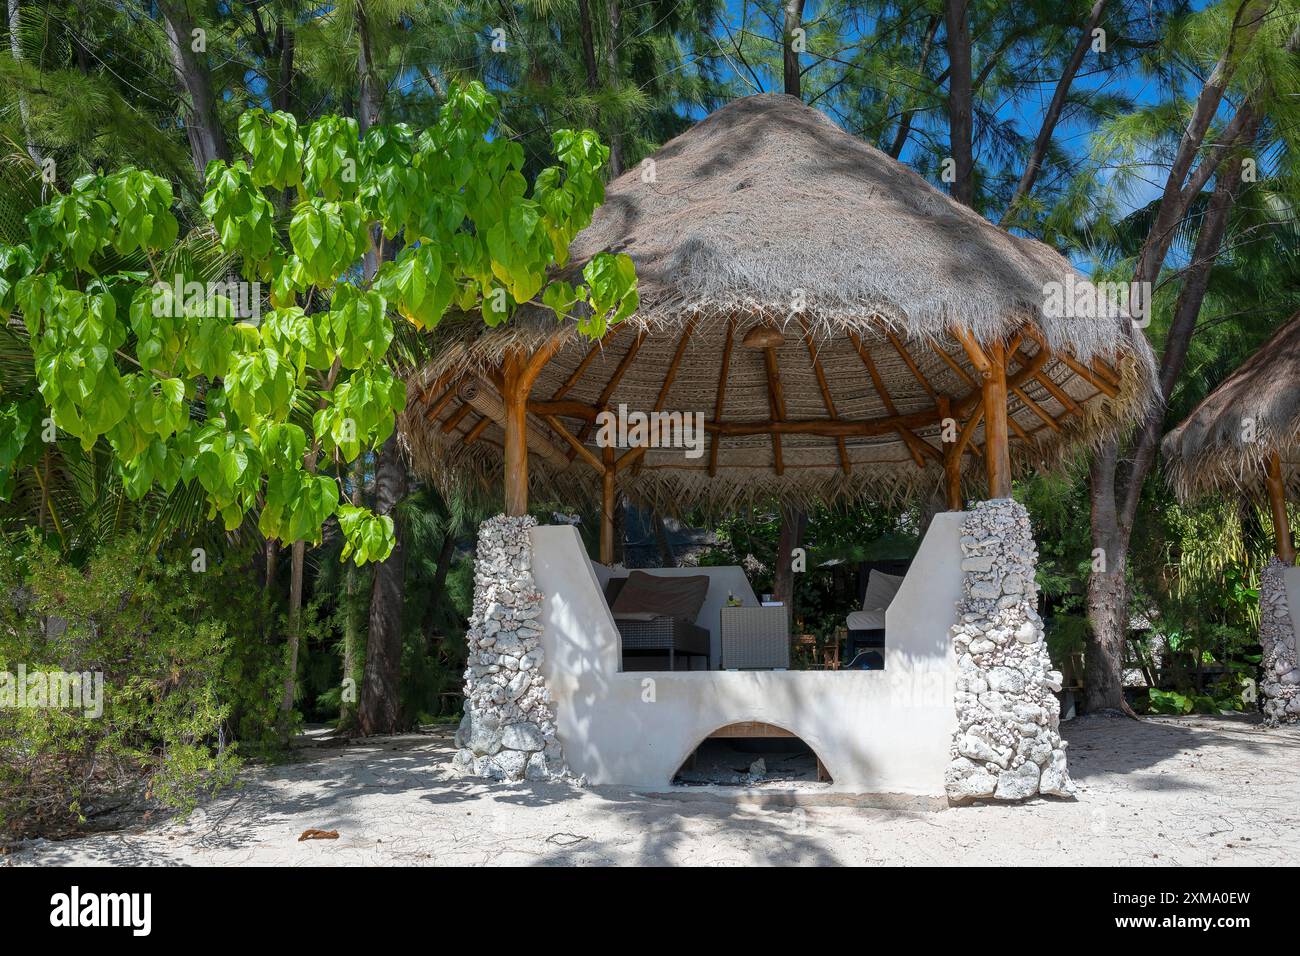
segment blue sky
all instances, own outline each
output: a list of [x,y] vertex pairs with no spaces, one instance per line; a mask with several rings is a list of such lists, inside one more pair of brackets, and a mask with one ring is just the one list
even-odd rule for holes
[[[1095,71],[1096,57],[1091,54],[1085,60],[1075,88],[1119,94],[1138,104],[1152,104],[1162,98],[1162,92],[1152,80],[1136,75],[1133,71],[1100,73]],[[1011,121],[1028,139],[1036,135],[1043,114],[1054,91],[1055,78],[1051,77],[1037,86],[1036,91],[1000,106],[996,113],[1002,121]],[[1153,201],[1163,190],[1165,170],[1139,156],[1128,170],[1130,182],[1128,188],[1117,196],[1122,213],[1126,214]],[[1082,159],[1091,151],[1096,127],[1094,123],[1069,120],[1061,123],[1054,134],[1057,146]],[[742,0],[727,0],[728,23],[734,29],[742,21]],[[780,77],[758,73],[765,92],[780,91]],[[814,21],[822,4],[815,0],[809,0],[805,10],[805,23]],[[901,159],[914,165],[915,149],[905,149]],[[1199,82],[1189,76],[1188,95],[1194,95]],[[940,62],[946,55],[940,42],[933,54]],[[1203,10],[1208,0],[1193,0],[1192,7]],[[748,72],[742,84],[747,90],[752,88]],[[730,68],[723,67],[732,78],[739,75]],[[1112,177],[1115,171],[1103,172],[1103,176]]]

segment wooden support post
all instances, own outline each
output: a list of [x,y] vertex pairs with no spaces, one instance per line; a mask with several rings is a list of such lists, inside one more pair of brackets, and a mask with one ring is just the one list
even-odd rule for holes
[[504,387],[502,396],[506,413],[504,425],[504,513],[509,516],[527,515],[528,503],[527,387],[523,385],[524,356],[515,350],[505,356],[502,367]]
[[[947,506],[950,511],[961,511],[963,506],[961,490],[961,447],[958,441],[959,434],[954,434],[952,441],[943,440],[941,443],[943,451],[943,463],[945,479],[945,493]],[[946,396],[938,396],[938,404],[940,417],[941,437],[946,433],[949,427],[946,420],[953,418],[950,398]]]
[[1005,346],[1000,342],[991,344],[987,352],[990,366],[990,373],[983,383],[985,435],[985,458],[989,499],[995,499],[1011,497],[1011,482],[1009,456],[1008,407]]
[[527,515],[528,506],[528,397],[537,375],[559,348],[561,341],[558,335],[531,354],[513,348],[504,357],[501,368],[502,398],[505,407],[504,436],[504,502],[505,514],[512,517]]
[[1287,509],[1285,487],[1282,475],[1280,457],[1276,452],[1268,458],[1266,481],[1275,533],[1275,549],[1278,558],[1288,565],[1295,565],[1296,551],[1292,537]]
[[608,567],[614,563],[614,541],[616,498],[614,449],[611,445],[603,448],[604,468],[602,476],[602,497],[600,535],[600,562]]

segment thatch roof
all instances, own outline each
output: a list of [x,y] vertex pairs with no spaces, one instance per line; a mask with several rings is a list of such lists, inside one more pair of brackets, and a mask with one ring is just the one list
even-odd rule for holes
[[[622,491],[664,506],[757,499],[901,494],[936,487],[942,476],[936,397],[947,396],[969,413],[978,378],[950,329],[961,325],[980,343],[1014,340],[1021,348],[1008,367],[1020,390],[1012,392],[1012,465],[1039,466],[1077,444],[1124,426],[1149,399],[1154,367],[1150,349],[1128,319],[1051,318],[1043,314],[1044,284],[1078,276],[1068,261],[1044,244],[1011,235],[928,184],[923,178],[789,96],[767,95],[739,99],[708,117],[608,186],[605,203],[573,245],[573,270],[599,251],[627,252],[638,267],[641,308],[594,349],[572,330],[531,391],[533,400],[560,398],[576,406],[701,411],[711,424],[710,448],[702,460],[686,460],[679,450],[655,449],[617,478]],[[443,320],[439,357],[414,383],[419,396],[404,418],[417,466],[440,480],[501,481],[500,427],[456,394],[456,378],[489,370],[510,347],[534,348],[557,333],[554,317],[521,313],[506,327],[488,331],[476,320]],[[529,459],[534,488],[578,494],[600,480],[557,430],[562,427],[600,457],[584,417],[559,415],[555,421],[533,416],[534,431],[574,459],[567,468],[555,454]],[[895,429],[853,435],[736,433],[772,417],[791,423],[904,421],[908,436]],[[782,329],[785,341],[772,350],[779,384],[774,397],[767,352],[741,346],[747,331],[769,325]],[[973,453],[966,465],[977,476],[983,467]],[[724,354],[728,372],[719,397]]]
[[1300,313],[1296,314],[1244,363],[1201,401],[1185,420],[1165,436],[1162,447],[1169,477],[1176,493],[1184,502],[1218,490],[1237,489],[1248,495],[1263,497],[1266,462],[1275,453],[1281,458],[1283,478],[1292,489],[1300,491]]

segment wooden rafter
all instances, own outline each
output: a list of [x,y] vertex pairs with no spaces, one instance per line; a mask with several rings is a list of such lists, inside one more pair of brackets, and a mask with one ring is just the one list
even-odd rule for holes
[[970,331],[960,326],[953,326],[951,330],[954,336],[962,346],[971,362],[984,380],[988,380],[993,375],[994,369],[992,361]]
[[1021,402],[1043,421],[1048,427],[1057,432],[1061,432],[1061,427],[1058,422],[1019,386],[1009,386],[1011,391],[1019,398]]
[[441,427],[441,431],[445,434],[449,433],[454,430],[461,420],[472,410],[472,406],[467,402],[463,402],[446,420]]
[[896,431],[900,428],[911,429],[934,425],[939,421],[938,408],[934,407],[923,411],[862,421],[828,421],[824,419],[753,422],[705,422],[705,428],[712,433],[728,435],[753,435],[770,433],[816,435],[826,437],[878,436]]
[[[1079,404],[1060,387],[1042,367],[1047,360],[1055,356],[1046,349],[1040,348],[1040,350],[1034,357],[1043,359],[1036,367],[1032,376],[1057,402],[1061,404],[1067,413],[1074,413],[1080,410]],[[1017,358],[1024,355],[1022,351]]]
[[955,444],[955,454],[958,459],[968,448],[972,450],[972,454],[977,457],[983,457],[979,447],[973,440],[974,433],[983,418],[984,411],[982,407],[977,407],[973,413],[962,426]]
[[598,472],[604,472],[604,465],[590,450],[565,428],[562,422],[555,415],[544,415],[543,418],[552,429],[571,446],[574,452]]
[[933,343],[932,347],[936,354],[970,387],[976,389],[979,387],[976,381],[964,367],[945,350],[936,343]]
[[669,391],[675,380],[691,339],[697,320],[694,315],[687,323],[680,336],[675,351],[656,399],[653,411],[660,412],[664,409]]
[[483,433],[492,423],[492,419],[486,416],[481,416],[480,418],[465,436],[463,440],[463,444],[468,445],[473,444],[479,440]]
[[1049,352],[1068,367],[1077,375],[1106,395],[1111,398],[1115,398],[1119,393],[1117,386],[1083,365],[1066,352],[1051,350],[1048,345],[1045,337],[1036,327],[1026,325],[1025,332],[1036,341],[1041,349]]
[[451,368],[444,371],[431,382],[422,389],[419,398],[420,403],[427,403],[432,395],[441,393],[450,383],[453,376],[458,374],[459,370],[455,368]]
[[575,369],[570,374],[552,396],[552,400],[560,400],[576,385],[592,362],[603,350],[606,344],[620,331],[625,328],[625,324],[620,323],[607,331],[600,339],[592,343]]
[[[960,511],[962,507],[961,482],[961,453],[954,442],[943,442],[943,459],[945,479],[945,496],[947,505],[950,511]],[[936,398],[942,428],[943,422],[951,417],[951,398],[941,395]]]
[[[821,393],[828,417],[832,420],[839,420],[835,405],[809,324],[804,318],[802,322],[805,341],[814,373]],[[852,466],[848,456],[846,442],[843,437],[837,437],[836,442],[842,471],[846,475],[851,474]]]
[[[603,389],[596,403],[597,410],[603,410],[607,409],[611,397],[639,351],[646,337],[646,332],[642,330],[629,346],[626,352]],[[587,422],[583,427],[577,437],[580,441],[585,443],[590,433],[592,422]]]
[[439,398],[431,405],[426,413],[426,420],[431,422],[436,420],[450,403],[455,399],[460,380],[455,380],[448,383]]
[[1121,384],[1121,380],[1117,372],[1103,361],[1100,357],[1094,357],[1091,363],[1091,367],[1096,374],[1105,379],[1112,385],[1118,389]]
[[[781,423],[785,417],[785,405],[776,350],[772,347],[768,347],[763,350],[769,401],[770,414],[774,423]],[[780,432],[773,429],[771,437],[774,470],[777,475],[784,474],[784,465]]]
[[[887,414],[892,417],[898,417],[897,409],[892,400],[870,354],[870,350],[865,347],[860,337],[855,332],[849,332],[848,336],[868,372],[869,376]],[[900,426],[896,431],[906,444],[915,464],[920,468],[924,468],[924,452],[917,446],[929,444],[922,441],[908,430]]]
[[597,407],[573,400],[564,399],[562,400],[529,400],[528,405],[528,411],[540,417],[545,417],[549,415],[577,418],[589,422],[594,422],[600,411]]
[[921,371],[919,367],[904,344],[893,331],[887,331],[887,337],[913,375],[932,400],[937,400],[939,396],[936,390]]
[[[721,363],[721,368],[717,388],[713,418],[715,422],[720,422],[722,416],[734,340],[735,318],[728,319],[726,338]],[[711,477],[716,475],[720,435],[715,433],[710,440],[710,448],[708,473]]]

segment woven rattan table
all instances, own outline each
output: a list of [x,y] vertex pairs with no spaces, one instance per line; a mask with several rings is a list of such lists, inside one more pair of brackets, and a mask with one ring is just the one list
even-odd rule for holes
[[761,606],[735,607],[726,606],[721,609],[721,668],[729,670],[749,668],[789,668],[790,659],[789,613],[786,607],[765,607]]

